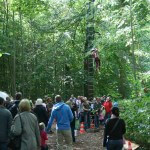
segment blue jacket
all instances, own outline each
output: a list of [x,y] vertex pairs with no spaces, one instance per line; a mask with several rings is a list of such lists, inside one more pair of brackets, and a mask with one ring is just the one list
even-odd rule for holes
[[51,116],[49,120],[48,125],[46,130],[48,131],[51,127],[54,120],[55,118],[57,123],[56,125],[56,129],[59,130],[66,130],[70,129],[70,123],[73,119],[74,118],[71,110],[69,106],[62,102],[60,102],[58,103],[53,106]]

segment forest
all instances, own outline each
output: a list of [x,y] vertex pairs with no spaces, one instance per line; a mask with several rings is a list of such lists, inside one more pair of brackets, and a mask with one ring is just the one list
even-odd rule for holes
[[[134,135],[134,140],[145,145],[150,145],[150,139],[150,127],[149,123],[150,119],[149,112],[150,105],[149,101],[150,93],[150,0],[0,0],[0,89],[1,91],[5,91],[13,96],[15,95],[16,91],[21,91],[24,97],[34,100],[38,97],[44,97],[45,95],[53,97],[57,94],[62,95],[63,99],[67,100],[72,93],[74,96],[83,95],[87,96],[88,98],[97,96],[110,95],[113,100],[127,99],[120,102],[125,108],[127,104],[129,109],[122,115],[129,121],[130,130],[127,135],[131,137]],[[97,49],[98,57],[100,61],[98,69],[91,53],[93,48]],[[130,132],[136,127],[136,133]],[[133,114],[131,119],[129,113]],[[137,120],[132,123],[132,119]]]
[[[84,95],[86,78],[88,75],[84,67],[84,61],[89,54],[90,49],[86,47],[86,43],[91,42],[90,46],[98,49],[98,53],[100,60],[100,68],[97,72],[93,63],[93,73],[92,77],[93,87],[93,96],[106,95],[110,95],[115,98],[128,98],[149,93],[150,73],[150,15],[149,11],[150,5],[150,0],[77,0],[79,1],[71,0],[48,0],[0,0],[0,78],[0,90],[6,91],[14,96],[15,91],[22,91],[23,95],[32,99],[46,95],[54,96],[56,93],[60,93],[64,98],[68,98],[71,94],[78,95]],[[87,32],[95,37],[88,42]],[[91,26],[93,29],[93,33],[86,29]]]

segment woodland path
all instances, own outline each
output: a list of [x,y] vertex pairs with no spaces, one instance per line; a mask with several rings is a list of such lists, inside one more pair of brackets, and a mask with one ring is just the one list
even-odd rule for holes
[[[103,140],[103,130],[99,130],[99,132],[91,133],[87,133],[87,132],[83,134],[79,134],[79,133],[78,131],[78,136],[76,137],[76,141],[77,142],[73,143],[73,150],[103,150],[102,144]],[[48,146],[50,150],[56,150],[56,134],[55,129],[53,129],[54,133],[52,134],[48,134],[49,139],[48,142]]]

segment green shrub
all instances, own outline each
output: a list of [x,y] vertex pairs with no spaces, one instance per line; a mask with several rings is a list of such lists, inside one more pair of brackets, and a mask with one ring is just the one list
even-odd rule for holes
[[127,129],[125,137],[131,140],[136,142],[134,143],[138,143],[140,146],[149,147],[150,147],[150,97],[142,97],[144,98],[140,98],[132,100],[125,100],[119,101],[119,103],[121,114],[120,113],[122,119],[124,119],[126,123],[126,127]]

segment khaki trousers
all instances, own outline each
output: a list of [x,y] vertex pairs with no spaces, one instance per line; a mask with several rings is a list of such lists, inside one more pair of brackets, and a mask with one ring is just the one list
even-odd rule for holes
[[[67,130],[56,130],[57,142],[57,150],[65,150],[63,149],[69,150],[73,150],[72,144],[72,140],[71,129]],[[67,148],[64,148],[65,147]]]

